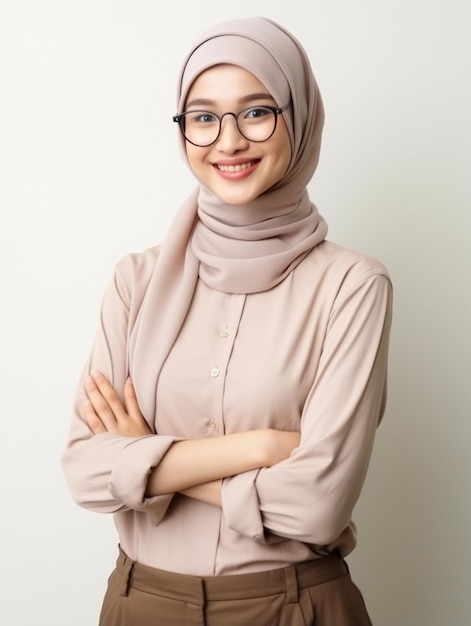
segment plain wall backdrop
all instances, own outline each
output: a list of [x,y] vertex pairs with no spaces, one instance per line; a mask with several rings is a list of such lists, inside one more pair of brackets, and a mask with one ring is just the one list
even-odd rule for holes
[[92,626],[96,622],[107,579],[114,563],[117,541],[112,518],[84,511],[71,502],[59,464],[76,382],[93,340],[102,294],[115,263],[125,254],[161,242],[173,214],[195,184],[179,156],[174,115],[177,70],[190,44],[211,24],[231,18],[262,14],[287,25],[307,49],[325,101],[326,123],[320,165],[310,187],[311,196],[330,225],[329,239],[378,257],[389,267],[395,287],[395,313],[391,347],[388,409],[378,435],[370,471],[355,517],[359,527],[359,544],[349,562],[368,604],[375,626],[468,626],[471,622],[469,565],[471,514],[470,350],[471,76],[470,3],[466,0],[292,0],[286,3],[240,0],[236,3],[141,0],[0,0],[0,158],[1,384],[2,430],[0,439],[1,513],[0,623],[9,626]]

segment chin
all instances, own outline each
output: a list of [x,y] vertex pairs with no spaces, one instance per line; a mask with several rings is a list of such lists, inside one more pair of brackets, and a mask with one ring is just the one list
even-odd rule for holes
[[254,199],[253,197],[249,197],[235,198],[231,197],[227,198],[221,197],[220,199],[226,204],[233,206],[238,206],[247,204],[253,200]]
[[263,191],[257,192],[247,192],[238,194],[236,193],[218,193],[218,190],[214,189],[213,188],[213,192],[217,195],[220,200],[226,204],[234,206],[245,205],[255,200]]

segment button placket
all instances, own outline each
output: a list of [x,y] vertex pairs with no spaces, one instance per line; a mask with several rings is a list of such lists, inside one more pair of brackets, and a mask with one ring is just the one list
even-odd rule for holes
[[210,347],[208,369],[209,377],[212,381],[208,389],[208,421],[206,426],[208,434],[217,435],[224,432],[224,392],[226,377],[237,331],[245,302],[245,295],[240,294],[221,297],[218,303],[214,301],[214,305],[220,312],[219,323],[215,320],[216,325]]

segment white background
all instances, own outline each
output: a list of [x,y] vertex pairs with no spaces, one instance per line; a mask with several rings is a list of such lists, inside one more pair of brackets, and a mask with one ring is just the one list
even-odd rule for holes
[[471,185],[470,5],[468,0],[314,0],[217,2],[137,0],[0,0],[0,118],[1,422],[0,453],[1,499],[0,624],[7,626],[94,626],[116,549],[113,519],[79,509],[71,502],[59,465],[75,383],[94,336],[102,293],[115,262],[128,252],[142,249],[162,239],[173,213],[194,185],[179,156],[174,123],[176,74],[187,49],[205,28],[224,19],[263,14],[283,23],[301,40],[309,54],[325,100],[326,124],[321,162],[309,191],[330,225],[329,239],[379,257],[388,266],[395,285],[395,316],[392,336],[389,403],[356,517],[360,542],[350,561],[354,576],[363,590],[375,626],[467,626],[471,623],[469,562],[470,556],[470,283]]

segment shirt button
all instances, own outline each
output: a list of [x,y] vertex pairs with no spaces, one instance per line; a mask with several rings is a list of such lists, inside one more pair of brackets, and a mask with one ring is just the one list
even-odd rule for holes
[[225,338],[227,338],[229,335],[229,330],[226,328],[222,328],[219,332],[220,337]]
[[215,367],[211,369],[210,372],[211,377],[218,377],[220,372],[219,373],[219,369],[216,367]]
[[212,420],[209,424],[209,429],[214,431],[215,429],[216,431],[216,423],[213,421]]

